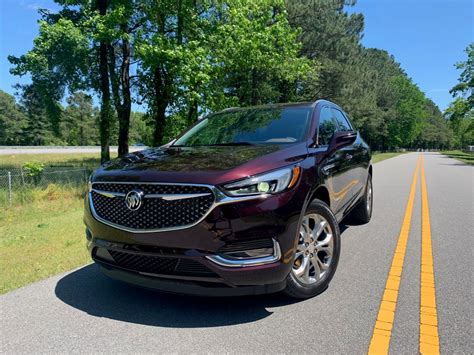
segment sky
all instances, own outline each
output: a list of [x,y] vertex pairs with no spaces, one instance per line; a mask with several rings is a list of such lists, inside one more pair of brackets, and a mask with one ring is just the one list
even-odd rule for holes
[[[460,73],[453,65],[466,59],[465,49],[470,42],[474,41],[474,1],[470,0],[358,0],[357,4],[347,11],[363,13],[365,20],[363,43],[366,47],[374,47],[384,49],[391,53],[417,85],[443,110],[453,101],[449,91],[456,83]],[[32,48],[33,40],[38,32],[38,8],[46,8],[53,10],[58,8],[52,0],[0,0],[0,89],[12,94],[16,91],[11,87],[16,83],[28,83],[28,78],[17,78],[8,73],[10,66],[6,55],[20,56]]]

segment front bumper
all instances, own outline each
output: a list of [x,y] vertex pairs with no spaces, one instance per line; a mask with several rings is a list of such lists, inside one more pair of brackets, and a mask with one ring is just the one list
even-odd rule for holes
[[[122,230],[100,222],[92,216],[88,199],[86,196],[84,221],[87,227],[88,239],[88,246],[93,258],[108,276],[140,286],[153,288],[169,292],[189,293],[200,295],[234,295],[276,292],[285,287],[287,276],[291,270],[297,233],[297,228],[305,194],[301,189],[295,189],[284,193],[270,196],[264,199],[239,202],[215,207],[199,224],[185,229],[142,234]],[[167,258],[171,264],[178,259],[197,263],[209,270],[209,274],[186,272],[180,273],[144,272],[131,269],[97,256],[98,248],[133,253],[138,256]],[[266,256],[264,262],[243,266],[237,261],[233,266],[229,258],[221,253],[226,247],[261,240],[274,240],[273,254]]]
[[114,268],[104,265],[100,265],[101,271],[107,276],[113,279],[131,284],[139,287],[156,290],[164,292],[184,294],[200,296],[208,296],[221,297],[232,296],[255,295],[279,292],[286,287],[286,280],[275,284],[270,284],[249,286],[231,287],[223,284],[209,283],[199,280],[181,280],[147,276]]

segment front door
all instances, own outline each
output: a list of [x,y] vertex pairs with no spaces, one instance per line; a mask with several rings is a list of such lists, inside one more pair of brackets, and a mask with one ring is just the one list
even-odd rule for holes
[[[324,157],[320,163],[320,170],[326,182],[326,187],[328,188],[331,200],[331,207],[336,214],[345,209],[352,200],[355,182],[352,173],[350,160],[353,153],[353,146],[346,146],[329,153]],[[319,147],[325,147],[329,150],[329,144],[335,132],[341,130],[340,126],[331,107],[325,105],[320,112],[318,134],[318,143]]]

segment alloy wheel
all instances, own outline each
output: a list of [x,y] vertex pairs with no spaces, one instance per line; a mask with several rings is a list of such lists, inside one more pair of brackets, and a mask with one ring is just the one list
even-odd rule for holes
[[333,232],[329,223],[324,217],[316,213],[312,213],[304,216],[300,229],[300,233],[292,271],[295,277],[303,284],[315,284],[323,278],[329,270],[331,265],[334,247],[334,241]]

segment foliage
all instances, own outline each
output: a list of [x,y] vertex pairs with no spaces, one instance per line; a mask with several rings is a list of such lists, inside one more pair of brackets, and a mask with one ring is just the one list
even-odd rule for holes
[[[102,144],[102,161],[109,159],[109,142],[118,141],[120,155],[127,154],[129,142],[158,145],[168,142],[200,116],[231,106],[245,106],[280,102],[328,99],[340,104],[352,117],[353,122],[375,151],[408,147],[444,148],[453,144],[459,146],[472,141],[472,107],[473,43],[467,48],[468,60],[456,65],[461,71],[459,83],[450,91],[457,97],[443,117],[436,105],[428,99],[401,68],[400,64],[385,50],[362,47],[364,19],[361,13],[348,13],[347,8],[355,4],[355,0],[260,0],[224,0],[212,1],[178,0],[55,0],[62,8],[57,14],[40,9],[39,35],[34,41],[32,50],[19,57],[9,57],[14,75],[31,75],[32,84],[19,87],[20,95],[19,106],[2,93],[0,100],[6,104],[0,111],[0,144]],[[148,111],[144,114],[131,112],[132,101],[144,105]],[[93,108],[90,94],[99,97],[100,109]]]
[[466,50],[468,57],[465,62],[457,63],[456,67],[463,70],[460,75],[458,82],[450,91],[455,99],[446,110],[444,114],[449,123],[454,135],[453,142],[453,147],[464,148],[469,145],[474,145],[474,59],[474,43],[471,43]]
[[23,169],[25,170],[27,176],[34,177],[38,177],[43,173],[44,169],[44,164],[36,162],[28,162],[23,165]]
[[[360,42],[364,25],[363,15],[355,13],[348,14],[343,7],[353,5],[355,1],[296,0],[287,2],[290,23],[301,28],[302,54],[308,58],[319,63],[321,67],[318,80],[313,80],[305,85],[301,95],[302,99],[326,98],[340,104],[352,117],[353,122],[374,150],[383,150],[423,145],[436,146],[447,144],[446,140],[449,135],[447,126],[442,123],[442,117],[439,111],[429,110],[432,103],[427,100],[422,92],[410,79],[391,55],[383,50],[363,47]],[[440,128],[444,134],[442,141],[436,134],[423,134],[425,130],[434,131]]]
[[19,145],[25,143],[24,131],[27,126],[27,121],[25,113],[16,102],[14,97],[0,90],[0,145]]
[[88,145],[97,145],[99,142],[98,130],[99,116],[97,109],[93,107],[93,101],[91,96],[86,94],[83,92],[76,92],[67,99],[68,106],[64,110],[61,125],[62,139],[69,145],[81,146]]
[[456,64],[456,68],[462,70],[458,82],[450,91],[450,92],[454,97],[459,96],[465,97],[467,100],[467,105],[470,110],[474,107],[474,42],[469,44],[465,51],[468,56],[467,60]]

